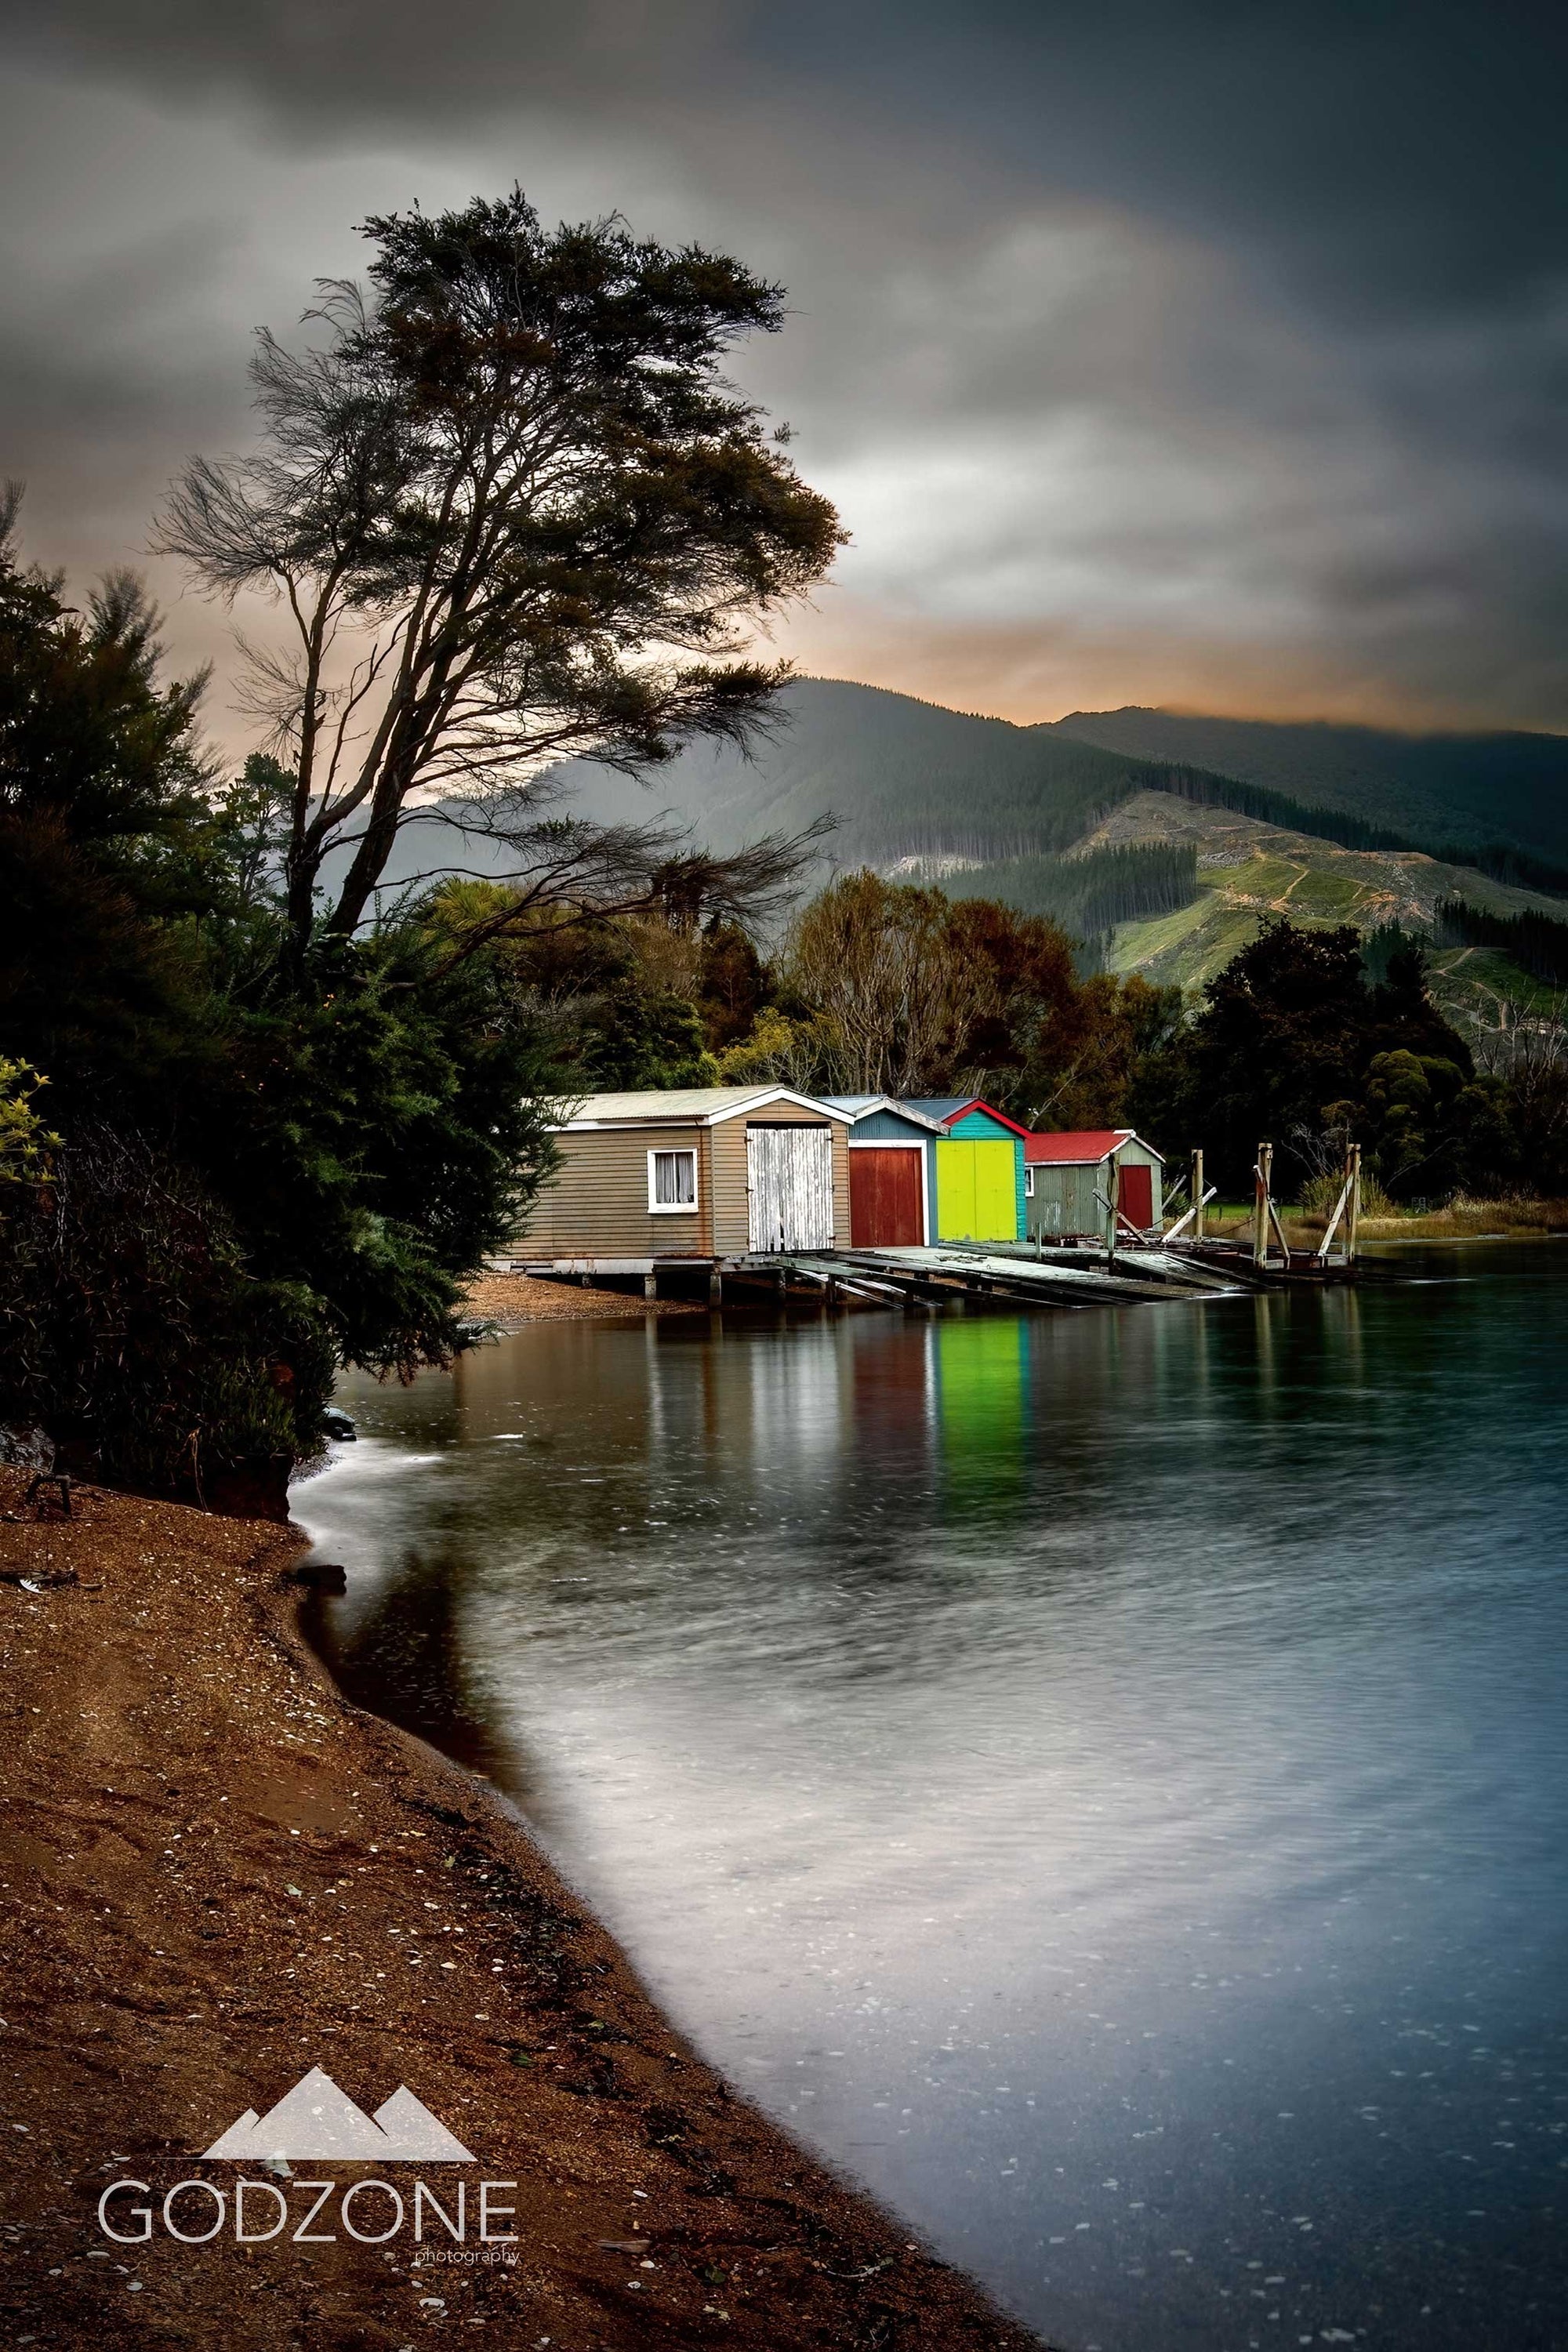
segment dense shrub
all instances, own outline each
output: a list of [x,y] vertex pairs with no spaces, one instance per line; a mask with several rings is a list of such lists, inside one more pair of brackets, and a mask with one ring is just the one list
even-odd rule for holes
[[226,1473],[311,1452],[336,1366],[333,1336],[319,1302],[300,1285],[259,1283],[248,1276],[229,1219],[187,1172],[141,1136],[85,1120],[52,1151],[47,1173],[9,1189],[0,1212],[0,1420],[41,1423],[69,1459],[110,1481],[151,1491],[184,1491],[200,1497]]

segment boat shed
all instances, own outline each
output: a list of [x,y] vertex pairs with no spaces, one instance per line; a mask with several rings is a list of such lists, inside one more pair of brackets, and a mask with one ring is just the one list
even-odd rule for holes
[[828,1104],[847,1112],[853,1123],[848,1135],[850,1223],[850,1245],[857,1247],[922,1246],[931,1239],[930,1150],[943,1131],[938,1123],[884,1095],[824,1097]]
[[704,1263],[756,1251],[830,1249],[846,1245],[850,1227],[848,1111],[782,1087],[752,1087],[601,1094],[576,1102],[552,1130],[561,1162],[534,1201],[511,1246],[514,1258],[563,1271],[653,1274],[662,1263]]
[[931,1241],[1016,1241],[1025,1235],[1025,1129],[975,1097],[905,1100],[901,1108],[934,1124],[941,1131],[929,1151],[928,1211]]
[[1121,1234],[1157,1231],[1163,1215],[1161,1155],[1129,1129],[1027,1134],[1024,1142],[1026,1228],[1030,1239],[1105,1237],[1109,1223],[1108,1202],[1116,1199]]

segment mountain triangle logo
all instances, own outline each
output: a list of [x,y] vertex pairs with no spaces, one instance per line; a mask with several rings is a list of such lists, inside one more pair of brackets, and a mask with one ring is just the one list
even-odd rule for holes
[[479,2159],[403,2084],[370,2117],[320,2067],[314,2067],[263,2116],[249,2108],[202,2154],[207,2158],[258,2162],[269,2159],[476,2163]]

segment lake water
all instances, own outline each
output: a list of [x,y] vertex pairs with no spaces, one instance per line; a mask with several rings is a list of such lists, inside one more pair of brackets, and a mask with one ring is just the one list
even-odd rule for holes
[[1488,1244],[1400,1255],[1408,1283],[1354,1291],[1009,1318],[668,1320],[537,1327],[405,1390],[346,1383],[363,1439],[295,1492],[295,1512],[351,1577],[324,1636],[352,1689],[478,1763],[508,1790],[681,2025],[755,2098],[1071,2352],[1217,2352],[1311,2343],[1529,2352],[1568,2345],[1568,1861],[1565,1857],[1568,1249]]

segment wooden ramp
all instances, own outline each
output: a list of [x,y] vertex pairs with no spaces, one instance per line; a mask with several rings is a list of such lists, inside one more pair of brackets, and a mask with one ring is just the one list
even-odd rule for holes
[[1207,1266],[1190,1266],[1175,1255],[1156,1251],[1119,1253],[1112,1266],[1093,1252],[1056,1249],[1041,1255],[1023,1244],[946,1244],[855,1249],[847,1252],[754,1254],[724,1262],[723,1276],[783,1290],[792,1286],[821,1291],[829,1301],[838,1297],[885,1305],[901,1303],[927,1307],[972,1301],[1077,1308],[1095,1304],[1123,1305],[1165,1300],[1180,1296],[1201,1299],[1234,1292],[1243,1286]]

